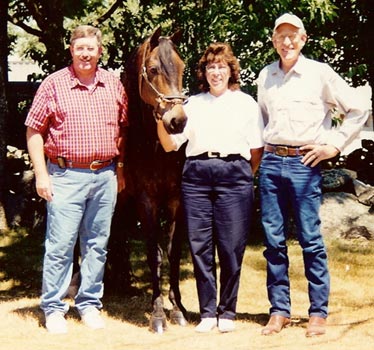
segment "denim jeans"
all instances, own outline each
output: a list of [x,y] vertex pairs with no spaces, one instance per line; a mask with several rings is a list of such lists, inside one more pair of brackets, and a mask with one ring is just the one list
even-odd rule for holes
[[102,308],[101,298],[103,294],[103,278],[107,252],[106,248],[110,232],[110,227],[117,196],[117,180],[113,165],[97,171],[92,171],[88,169],[62,169],[57,166],[48,162],[48,168],[53,188],[53,200],[47,203],[47,221],[42,286],[41,307],[47,316],[55,311],[68,312],[69,304],[63,301],[72,277],[72,267],[74,247],[79,236],[81,259],[80,271],[81,275],[81,283],[75,299],[75,305],[81,314],[86,307]]
[[[253,199],[253,178],[250,165],[243,157],[236,160],[228,161],[219,159],[199,160],[186,160],[183,172],[182,189],[184,208],[197,288],[201,318],[218,316],[227,319],[234,319],[236,314],[236,307],[242,261],[247,241],[251,218]],[[217,304],[217,286],[215,253],[217,248],[220,270],[220,284],[219,301]]]
[[308,289],[310,304],[308,312],[310,316],[327,317],[330,280],[327,263],[327,256],[325,246],[320,231],[320,225],[319,210],[322,196],[321,189],[321,176],[319,167],[304,166],[301,162],[302,156],[288,157],[279,156],[272,153],[265,152],[260,167],[260,188],[262,219],[262,223],[265,235],[265,248],[264,255],[267,260],[267,287],[269,300],[271,304],[270,314],[278,314],[289,318],[291,313],[290,284],[288,272],[289,262],[287,251],[287,224],[289,217],[289,209],[292,208],[297,232],[297,238],[302,249],[304,264],[305,275],[308,281]]

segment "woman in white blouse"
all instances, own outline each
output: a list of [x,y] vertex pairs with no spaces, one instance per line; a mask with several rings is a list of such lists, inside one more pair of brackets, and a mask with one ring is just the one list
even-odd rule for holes
[[[256,101],[250,96],[240,91],[239,82],[239,64],[228,43],[211,43],[198,63],[197,76],[201,93],[191,97],[183,107],[188,119],[183,133],[169,136],[160,120],[157,125],[160,141],[166,151],[178,150],[182,144],[186,142],[186,160],[183,171],[182,184],[182,192],[185,216],[198,293],[201,321],[196,328],[196,332],[208,332],[218,326],[220,332],[229,332],[235,329],[234,322],[242,261],[250,227],[253,201],[253,176],[259,165],[263,150],[263,142],[262,138],[263,124]],[[217,294],[217,279],[215,253],[217,249],[220,268],[220,283],[219,300]]]

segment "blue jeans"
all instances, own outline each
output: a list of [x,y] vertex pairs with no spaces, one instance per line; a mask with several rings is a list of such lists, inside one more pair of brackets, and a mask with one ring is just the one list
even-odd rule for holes
[[291,313],[290,286],[288,271],[289,265],[286,240],[287,236],[287,225],[290,207],[292,207],[297,231],[297,238],[302,249],[304,264],[305,275],[308,281],[308,288],[310,304],[309,316],[327,317],[330,280],[327,263],[327,256],[325,246],[320,231],[320,225],[319,210],[322,196],[321,189],[321,176],[319,167],[312,167],[306,166],[301,163],[302,156],[288,157],[279,156],[272,153],[265,152],[260,167],[260,188],[262,219],[262,223],[265,235],[265,248],[264,255],[267,260],[267,287],[269,300],[271,304],[270,314],[278,314],[289,318]]
[[[225,319],[234,319],[236,314],[236,307],[242,261],[250,227],[253,198],[253,178],[250,165],[243,157],[236,160],[227,161],[219,159],[197,160],[187,159],[183,171],[182,190],[185,215],[192,258],[194,266],[201,318],[218,316]],[[220,286],[219,301],[217,306],[217,286],[215,252],[217,250],[220,266]]]
[[47,222],[43,271],[41,306],[46,315],[59,311],[67,313],[69,306],[64,300],[72,275],[72,267],[74,247],[78,237],[80,242],[81,262],[80,270],[81,276],[81,284],[75,299],[75,305],[81,314],[86,307],[102,308],[101,298],[103,294],[103,278],[107,252],[106,248],[110,232],[110,227],[117,196],[117,179],[113,165],[94,172],[88,169],[62,169],[57,166],[48,162],[48,168],[53,188],[53,200],[47,203]]

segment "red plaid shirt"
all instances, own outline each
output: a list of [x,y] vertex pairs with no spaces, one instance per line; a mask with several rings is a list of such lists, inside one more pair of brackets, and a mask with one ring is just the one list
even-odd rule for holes
[[24,124],[38,131],[43,135],[45,141],[44,146],[45,154],[50,158],[63,157],[67,160],[79,163],[89,163],[95,160],[110,160],[119,154],[117,143],[121,127],[125,127],[128,123],[127,114],[127,98],[122,84],[118,78],[104,69],[98,68],[94,88],[90,90],[79,82],[72,67],[67,67],[52,74],[42,82],[34,98],[33,103]]

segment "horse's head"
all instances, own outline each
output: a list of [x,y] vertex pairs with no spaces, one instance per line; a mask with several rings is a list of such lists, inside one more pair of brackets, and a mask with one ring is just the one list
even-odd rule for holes
[[139,63],[139,93],[142,100],[153,107],[153,112],[156,119],[162,119],[166,129],[170,133],[179,133],[183,131],[187,119],[181,105],[187,97],[182,92],[183,73],[185,65],[175,48],[175,44],[179,41],[181,32],[177,32],[168,37],[161,36],[161,30],[159,27],[153,34],[139,49],[138,65]]

